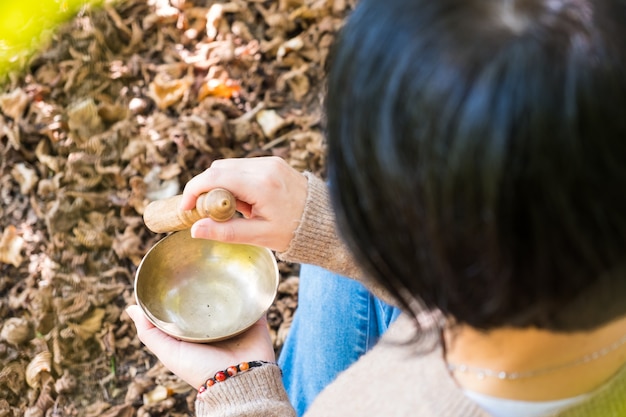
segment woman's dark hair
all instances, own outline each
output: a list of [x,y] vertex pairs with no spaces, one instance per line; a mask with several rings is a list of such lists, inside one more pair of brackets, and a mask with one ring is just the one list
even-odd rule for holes
[[328,172],[339,229],[359,262],[409,309],[417,301],[428,309],[439,310],[456,322],[484,329],[508,326],[568,331],[589,329],[626,314],[626,76],[626,2],[618,0],[361,0],[339,35],[331,60],[326,106],[329,147]]

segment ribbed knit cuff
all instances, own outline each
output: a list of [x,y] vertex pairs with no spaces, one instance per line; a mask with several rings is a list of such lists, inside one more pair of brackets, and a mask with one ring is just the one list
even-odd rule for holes
[[390,304],[397,305],[393,297],[379,285],[373,282],[358,266],[347,247],[338,235],[336,228],[335,216],[332,208],[326,183],[310,172],[304,173],[308,181],[308,191],[304,211],[299,225],[289,246],[285,252],[275,253],[279,259],[289,262],[317,265],[338,274],[356,279],[368,287],[373,294]]
[[241,374],[208,388],[195,402],[196,416],[200,417],[209,416],[223,417],[238,416],[295,416],[295,413],[289,402],[287,395],[282,383],[282,374],[280,368],[274,364],[267,364]]
[[337,233],[334,213],[330,201],[327,185],[319,178],[309,172],[304,173],[308,181],[308,193],[302,218],[288,249],[284,252],[277,253],[278,258],[289,262],[319,265],[335,271],[340,271],[346,275],[354,277],[360,275],[360,271],[357,267],[352,257]]

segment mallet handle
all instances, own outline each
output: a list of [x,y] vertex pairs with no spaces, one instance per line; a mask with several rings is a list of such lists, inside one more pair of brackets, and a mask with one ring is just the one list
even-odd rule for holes
[[178,195],[165,199],[153,201],[146,208],[143,216],[146,226],[152,231],[156,233],[165,233],[183,230],[189,228],[199,219],[209,217],[217,221],[225,221],[230,219],[234,215],[236,203],[234,196],[228,191],[220,188],[216,188],[199,196],[196,201],[196,208],[189,210],[180,210],[179,207],[182,199],[182,195]]

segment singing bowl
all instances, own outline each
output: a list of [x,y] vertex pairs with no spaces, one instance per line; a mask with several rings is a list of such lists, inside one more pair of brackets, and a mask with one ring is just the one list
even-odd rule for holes
[[236,336],[249,328],[262,317],[274,301],[279,283],[279,273],[276,259],[269,249],[250,245],[225,243],[204,239],[192,238],[188,229],[171,234],[160,241],[147,252],[137,269],[134,287],[136,301],[151,322],[162,331],[180,340],[202,343],[215,342]]

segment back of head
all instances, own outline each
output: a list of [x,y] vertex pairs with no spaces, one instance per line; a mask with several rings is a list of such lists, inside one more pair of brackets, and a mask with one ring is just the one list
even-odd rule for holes
[[483,329],[505,326],[534,327],[556,330],[579,330],[594,327],[626,313],[626,276],[623,271],[626,255],[626,1],[616,0],[361,0],[341,33],[330,66],[327,107],[331,191],[340,229],[359,261],[408,306],[412,297],[458,321]]

